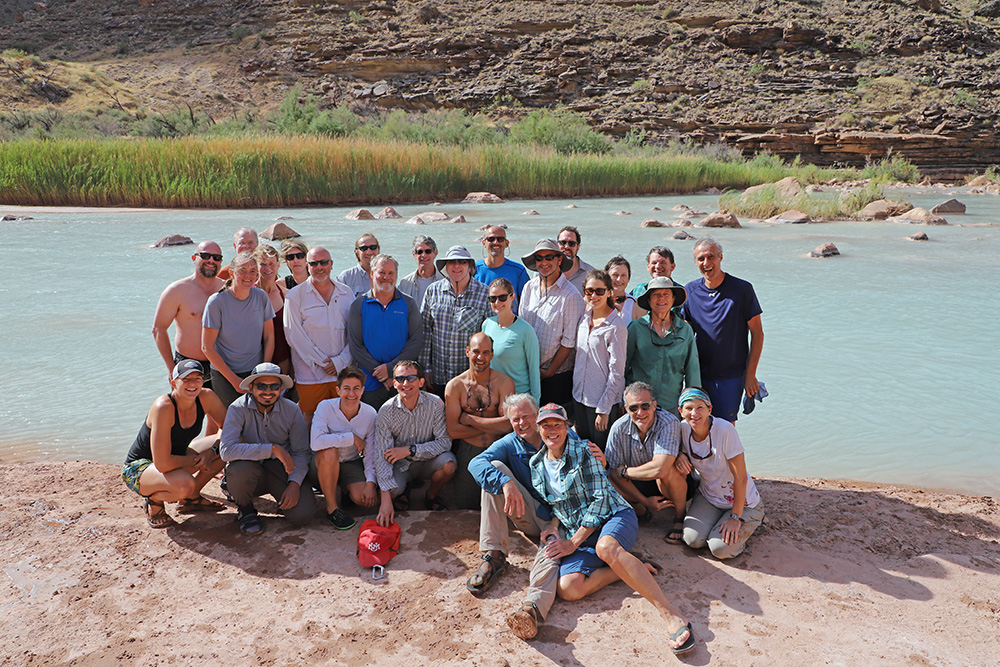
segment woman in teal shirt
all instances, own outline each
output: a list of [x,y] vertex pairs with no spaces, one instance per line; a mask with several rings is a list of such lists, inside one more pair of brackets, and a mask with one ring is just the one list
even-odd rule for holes
[[491,307],[496,315],[485,320],[480,329],[492,339],[494,352],[491,368],[503,373],[512,378],[517,393],[530,393],[536,401],[540,401],[540,372],[539,345],[536,333],[532,327],[514,314],[514,289],[510,281],[504,278],[497,278],[489,286],[488,298]]

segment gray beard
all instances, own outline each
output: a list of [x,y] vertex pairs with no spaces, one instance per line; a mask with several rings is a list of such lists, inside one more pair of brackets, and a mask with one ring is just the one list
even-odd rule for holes
[[219,270],[217,265],[213,268],[209,268],[207,264],[203,264],[199,266],[198,270],[198,274],[206,278],[215,278]]

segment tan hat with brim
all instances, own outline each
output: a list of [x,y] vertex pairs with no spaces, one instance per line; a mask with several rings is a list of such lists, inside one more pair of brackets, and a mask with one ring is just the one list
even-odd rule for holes
[[636,298],[636,304],[644,310],[650,311],[649,296],[652,291],[658,289],[670,289],[673,293],[674,299],[673,308],[680,307],[686,300],[686,291],[684,287],[674,284],[669,278],[663,277],[655,277],[648,283],[644,292]]
[[252,373],[240,383],[240,390],[244,392],[249,392],[252,384],[258,377],[276,377],[280,379],[284,390],[290,389],[293,385],[293,380],[287,375],[283,374],[279,366],[269,362],[264,362],[255,366]]
[[537,271],[535,255],[541,251],[552,251],[562,256],[560,264],[560,271],[564,273],[572,267],[573,261],[562,253],[556,241],[552,239],[540,239],[531,253],[522,257],[522,262],[526,268],[533,271]]

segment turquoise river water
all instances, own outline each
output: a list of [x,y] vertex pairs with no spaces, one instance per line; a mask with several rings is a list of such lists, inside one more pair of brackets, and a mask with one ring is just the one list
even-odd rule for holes
[[[948,227],[917,227],[892,223],[850,222],[788,226],[748,224],[744,228],[713,231],[724,247],[724,270],[753,282],[764,311],[765,344],[759,374],[772,396],[738,424],[751,474],[856,479],[1000,496],[1000,466],[997,405],[1000,395],[1000,304],[995,285],[1000,275],[1000,226],[981,226],[1000,222],[1000,199],[953,191],[969,207],[966,215],[950,215]],[[672,206],[681,203],[706,211],[716,210],[714,195],[575,200],[576,209],[567,209],[568,200],[516,201],[494,205],[397,206],[405,217],[430,209],[467,217],[468,224],[432,223],[419,227],[396,221],[345,221],[348,208],[123,212],[32,212],[34,220],[1,223],[0,262],[11,271],[0,292],[0,461],[44,459],[121,462],[153,398],[167,390],[164,368],[149,332],[158,295],[169,282],[192,272],[191,247],[149,249],[151,243],[170,232],[219,241],[230,260],[232,231],[244,224],[262,230],[281,214],[309,245],[322,244],[332,252],[336,273],[353,263],[353,240],[365,230],[377,234],[383,249],[401,260],[403,274],[411,271],[410,241],[417,232],[431,235],[442,249],[462,243],[480,257],[477,227],[487,223],[508,223],[512,257],[528,252],[539,237],[554,236],[565,223],[579,226],[583,237],[581,256],[595,266],[621,251],[634,265],[633,285],[646,278],[643,258],[650,245],[667,244],[678,257],[674,278],[683,283],[696,277],[690,242],[670,239],[674,229],[639,228],[642,218],[673,219]],[[952,191],[908,189],[899,194],[916,205],[930,207],[952,196]],[[835,242],[843,256],[827,259],[808,259],[808,252],[825,241]],[[911,242],[906,236],[924,230],[930,242]]]

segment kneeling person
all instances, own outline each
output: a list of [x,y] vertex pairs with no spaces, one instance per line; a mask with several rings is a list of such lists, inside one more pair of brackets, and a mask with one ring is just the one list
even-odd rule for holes
[[257,365],[239,387],[245,393],[230,405],[221,434],[221,456],[227,462],[225,478],[228,490],[238,508],[237,520],[242,532],[252,535],[262,533],[263,527],[253,503],[253,498],[266,494],[272,495],[284,515],[297,526],[310,522],[315,509],[315,499],[311,489],[301,489],[302,483],[308,472],[310,462],[309,433],[303,415],[296,404],[281,396],[281,392],[292,387],[293,383],[290,377],[281,373],[277,365],[265,362]]
[[221,471],[224,463],[217,455],[219,437],[214,435],[198,438],[206,414],[221,423],[225,415],[225,409],[220,399],[210,389],[204,388],[205,369],[198,360],[184,359],[175,365],[171,374],[171,392],[157,398],[147,415],[127,456],[121,475],[126,484],[145,499],[144,508],[149,525],[154,528],[165,528],[176,524],[166,511],[164,502],[178,502],[180,512],[205,510],[216,511],[222,508],[222,504],[203,497],[200,493],[205,484]]
[[365,457],[366,444],[373,432],[377,413],[373,407],[361,402],[366,376],[362,369],[349,365],[338,373],[339,398],[324,400],[318,405],[312,422],[310,444],[314,454],[311,470],[318,481],[324,496],[328,521],[339,530],[347,530],[355,525],[355,520],[339,507],[337,500],[338,484],[346,488],[353,503],[367,507],[374,507],[377,501],[375,468],[371,456]]
[[371,449],[381,500],[377,520],[380,525],[387,526],[393,522],[395,510],[403,511],[408,508],[409,499],[406,494],[408,483],[418,477],[431,480],[424,503],[429,510],[446,509],[438,494],[442,488],[455,474],[456,463],[446,425],[443,401],[435,395],[420,390],[424,385],[424,379],[416,361],[403,360],[397,363],[393,370],[393,384],[398,394],[386,402],[378,411]]

